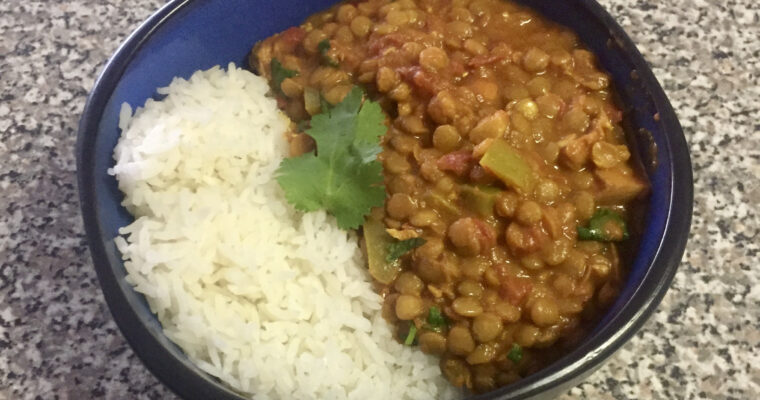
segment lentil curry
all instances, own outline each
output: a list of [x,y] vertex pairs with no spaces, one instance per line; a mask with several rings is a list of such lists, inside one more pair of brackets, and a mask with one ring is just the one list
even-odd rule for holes
[[[442,372],[452,384],[481,393],[508,384],[543,367],[570,348],[617,295],[626,276],[618,252],[631,246],[626,224],[649,187],[634,168],[620,123],[623,115],[614,103],[608,75],[598,69],[593,55],[580,44],[575,34],[508,0],[371,0],[346,2],[309,18],[305,23],[259,42],[251,54],[251,66],[270,80],[281,107],[298,124],[290,138],[291,156],[313,151],[315,142],[302,131],[312,116],[341,101],[358,84],[385,110],[388,128],[380,153],[387,196],[384,208],[375,209],[362,227],[370,271],[384,297],[385,317],[394,324],[400,341],[439,356]],[[401,249],[390,256],[384,252],[390,243]]]

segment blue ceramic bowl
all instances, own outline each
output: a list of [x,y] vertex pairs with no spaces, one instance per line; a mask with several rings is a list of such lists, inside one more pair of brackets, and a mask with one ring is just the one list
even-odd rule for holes
[[[80,125],[77,147],[77,163],[81,206],[94,264],[106,299],[115,320],[135,352],[156,376],[179,395],[187,399],[241,399],[238,395],[194,366],[182,352],[163,335],[160,324],[141,295],[134,292],[125,280],[125,269],[113,241],[118,228],[131,222],[131,216],[119,205],[122,198],[114,178],[107,175],[106,170],[113,164],[112,152],[119,135],[117,124],[120,104],[141,105],[155,93],[156,88],[167,85],[174,76],[189,77],[193,71],[234,62],[242,65],[254,42],[301,22],[309,15],[326,8],[336,2],[329,0],[196,0],[176,0],[170,2],[150,18],[128,38],[108,63],[89,97]],[[690,225],[693,193],[691,166],[687,146],[679,123],[661,88],[632,42],[607,13],[594,0],[519,0],[547,17],[574,30],[588,47],[595,52],[603,68],[610,72],[624,108],[631,148],[644,160],[652,187],[643,236],[626,285],[619,298],[595,329],[576,349],[545,369],[514,384],[475,398],[480,399],[522,399],[551,397],[576,384],[600,365],[638,330],[657,306],[670,284],[682,256]]]

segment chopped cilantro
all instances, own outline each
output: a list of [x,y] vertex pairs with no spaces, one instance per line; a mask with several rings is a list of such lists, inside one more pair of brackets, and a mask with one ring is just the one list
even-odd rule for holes
[[412,250],[423,245],[425,243],[426,243],[425,239],[419,238],[412,238],[404,240],[395,241],[388,244],[387,249],[386,262],[391,263],[395,261],[403,255]]
[[520,345],[516,343],[513,343],[512,347],[508,353],[507,358],[516,364],[520,362],[523,357],[523,351]]
[[409,326],[409,330],[407,335],[404,341],[404,345],[411,346],[415,344],[417,329],[414,323],[410,323]]
[[379,139],[387,130],[384,124],[385,117],[379,105],[369,100],[363,102],[363,91],[355,86],[338,105],[332,108],[330,112],[317,114],[311,119],[311,127],[305,132],[316,141],[317,152],[283,160],[277,172],[277,179],[285,194],[286,199],[297,209],[304,211],[326,210],[335,216],[339,227],[343,229],[354,229],[360,227],[371,208],[382,206],[385,198],[381,163],[376,158],[381,150]]
[[589,221],[589,227],[578,227],[577,230],[579,239],[584,240],[605,241],[603,242],[620,241],[628,239],[629,235],[625,222],[621,216],[612,210],[601,208],[595,212]]
[[431,306],[429,310],[427,321],[430,327],[434,330],[439,330],[444,327],[448,325],[448,321],[439,308],[435,306]]
[[333,107],[322,95],[319,96],[320,108],[320,113],[325,114],[329,115]]
[[334,67],[338,67],[338,62],[328,55],[328,51],[329,51],[331,47],[329,39],[325,39],[318,43],[318,50],[321,56],[323,62],[328,65]]
[[283,66],[277,58],[272,58],[270,65],[272,80],[275,89],[278,93],[282,93],[281,86],[282,83],[285,79],[293,77],[298,76],[298,71],[288,69]]

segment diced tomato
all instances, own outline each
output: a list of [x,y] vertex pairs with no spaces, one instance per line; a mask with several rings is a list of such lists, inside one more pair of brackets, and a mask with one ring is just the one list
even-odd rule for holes
[[280,41],[283,51],[290,52],[294,51],[297,46],[302,42],[306,35],[306,33],[303,28],[297,27],[292,27],[281,33],[280,37]]
[[501,297],[516,306],[520,305],[524,300],[527,294],[531,293],[532,287],[531,279],[512,275],[502,276],[501,283],[499,292]]
[[472,218],[479,234],[478,239],[481,245],[481,248],[488,249],[492,248],[496,243],[496,234],[491,226],[485,222],[477,218]]
[[449,153],[444,155],[438,159],[437,164],[438,168],[443,171],[450,171],[459,176],[464,176],[471,169],[471,163],[473,159],[470,151],[464,150]]
[[277,96],[276,99],[277,105],[279,109],[284,110],[288,103],[287,99],[281,96]]

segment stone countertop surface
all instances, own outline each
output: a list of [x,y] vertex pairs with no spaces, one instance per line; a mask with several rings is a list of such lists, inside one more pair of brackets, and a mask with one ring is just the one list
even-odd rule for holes
[[[139,23],[163,3],[157,0],[106,0],[30,1],[13,0],[0,2],[0,399],[168,399],[177,398],[143,367],[115,326],[99,288],[84,237],[77,197],[74,150],[77,126],[87,94],[107,58]],[[569,391],[562,399],[760,399],[760,220],[759,213],[760,193],[760,3],[753,0],[601,0],[638,45],[673,103],[689,142],[694,170],[695,199],[693,224],[687,250],[669,293],[643,329],[584,383]]]

